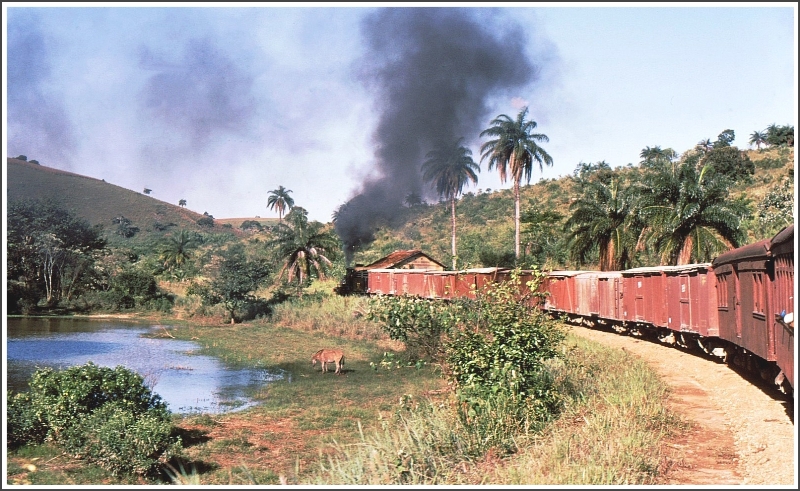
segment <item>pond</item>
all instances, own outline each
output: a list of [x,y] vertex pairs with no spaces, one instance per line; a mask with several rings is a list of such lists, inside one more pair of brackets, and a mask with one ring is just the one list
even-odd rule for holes
[[197,354],[200,344],[163,337],[146,337],[163,331],[166,326],[133,324],[118,320],[91,320],[60,318],[6,318],[6,372],[8,389],[27,391],[29,378],[39,366],[60,369],[83,364],[90,361],[99,366],[112,368],[121,365],[138,373],[153,392],[159,395],[173,413],[220,413],[244,409],[255,404],[247,395],[268,383],[289,375],[256,368],[245,369],[226,366],[217,358]]

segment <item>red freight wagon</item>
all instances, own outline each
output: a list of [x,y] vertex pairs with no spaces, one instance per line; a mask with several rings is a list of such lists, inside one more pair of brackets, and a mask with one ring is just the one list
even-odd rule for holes
[[664,272],[664,266],[650,267],[635,268],[622,271],[624,290],[625,294],[622,301],[623,309],[623,320],[627,322],[648,323],[656,327],[667,327],[666,290],[666,278]]
[[585,318],[603,319],[604,323],[622,320],[620,312],[622,293],[622,272],[614,271],[612,272],[584,272],[575,276],[576,301],[576,313]]
[[623,281],[621,272],[617,271],[611,272],[601,272],[597,273],[597,283],[598,313],[599,317],[609,321],[617,322],[622,320]]
[[695,333],[705,337],[716,337],[719,333],[719,325],[717,313],[716,282],[714,273],[710,263],[664,267],[667,285],[666,294],[668,317],[667,327],[674,331]]
[[403,286],[401,290],[402,293],[414,296],[425,297],[427,296],[427,284],[426,286],[427,270],[422,270],[410,269],[408,270],[404,270],[403,275]]
[[394,274],[401,270],[389,269],[372,269],[368,271],[368,288],[367,292],[371,294],[385,294],[387,295],[396,293],[396,287],[394,279]]
[[545,300],[545,309],[556,312],[575,314],[577,310],[577,304],[575,276],[587,271],[552,271],[547,275],[547,279],[543,284],[543,290],[550,293]]
[[720,337],[768,361],[775,361],[775,343],[772,326],[775,317],[769,302],[772,295],[771,280],[768,267],[770,239],[766,239],[761,241],[726,252],[717,257],[712,263],[717,280],[717,296]]
[[[782,322],[782,318],[777,318],[783,313],[795,315],[794,298],[795,300],[794,279],[794,224],[779,232],[772,240],[770,246],[770,251],[774,259],[773,302],[772,312],[775,312],[774,332],[776,356],[776,363],[781,370],[787,382],[794,388],[794,331],[793,327]],[[776,380],[779,384],[781,380]]]

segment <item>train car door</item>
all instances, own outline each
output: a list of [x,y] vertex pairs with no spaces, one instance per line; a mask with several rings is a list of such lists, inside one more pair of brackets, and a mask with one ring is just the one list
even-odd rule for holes
[[691,319],[690,286],[689,275],[684,273],[679,275],[679,292],[680,314],[680,330],[683,331],[691,330]]

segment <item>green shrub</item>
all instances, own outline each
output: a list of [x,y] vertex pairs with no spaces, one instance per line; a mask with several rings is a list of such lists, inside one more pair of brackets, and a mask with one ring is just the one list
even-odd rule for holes
[[381,322],[385,331],[389,334],[391,339],[402,341],[406,346],[406,356],[413,361],[420,359],[436,360],[441,356],[443,336],[454,326],[462,320],[462,316],[466,315],[460,304],[447,302],[443,300],[430,300],[408,295],[401,296],[378,296],[371,300],[366,319]]
[[144,475],[151,474],[159,464],[163,464],[180,451],[180,441],[172,436],[172,423],[156,410],[137,415],[122,404],[111,402],[90,413],[83,415],[76,424],[66,428],[62,436],[62,445],[69,454],[96,464],[115,475],[126,474],[135,474]]
[[[469,310],[479,313],[478,322],[459,330],[448,340],[446,360],[449,376],[455,384],[463,406],[463,418],[468,421],[478,418],[493,425],[508,422],[520,425],[522,429],[531,429],[539,422],[547,420],[557,409],[560,397],[547,368],[548,361],[559,356],[559,347],[566,334],[540,311],[530,297],[535,294],[520,295],[522,287],[518,269],[508,281],[492,285],[478,295],[478,305]],[[534,278],[528,286],[528,291],[536,291],[543,274],[534,270]],[[512,418],[501,418],[503,414],[512,415]]]
[[151,471],[157,463],[165,461],[180,449],[180,439],[172,434],[170,414],[165,403],[145,385],[141,376],[122,366],[111,369],[90,363],[61,370],[46,368],[37,369],[29,381],[30,392],[9,395],[9,408],[7,414],[7,428],[10,444],[17,445],[50,441],[65,448],[71,454],[95,462],[115,474],[130,472],[143,474]]

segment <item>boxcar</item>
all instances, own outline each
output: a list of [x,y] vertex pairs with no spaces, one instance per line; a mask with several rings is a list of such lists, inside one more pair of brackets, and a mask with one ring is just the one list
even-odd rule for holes
[[544,309],[554,313],[577,314],[577,297],[575,276],[588,271],[571,271],[559,270],[548,272],[546,279],[542,283],[541,287],[543,291],[548,293],[545,302]]
[[776,357],[776,363],[781,372],[776,379],[776,383],[781,384],[784,377],[790,386],[794,387],[794,327],[784,323],[782,318],[784,313],[794,313],[795,292],[794,287],[794,224],[779,232],[770,242],[770,251],[774,259],[774,272],[772,301],[773,305],[771,311],[775,314],[774,331]]
[[625,322],[636,324],[647,324],[657,327],[667,327],[666,282],[665,266],[647,267],[635,268],[622,271],[624,294],[622,302],[623,311],[621,316]]
[[717,337],[719,333],[719,326],[716,301],[716,285],[715,276],[710,263],[677,266],[664,268],[664,272],[666,279],[667,327],[671,330],[684,333],[691,333],[706,337]]

